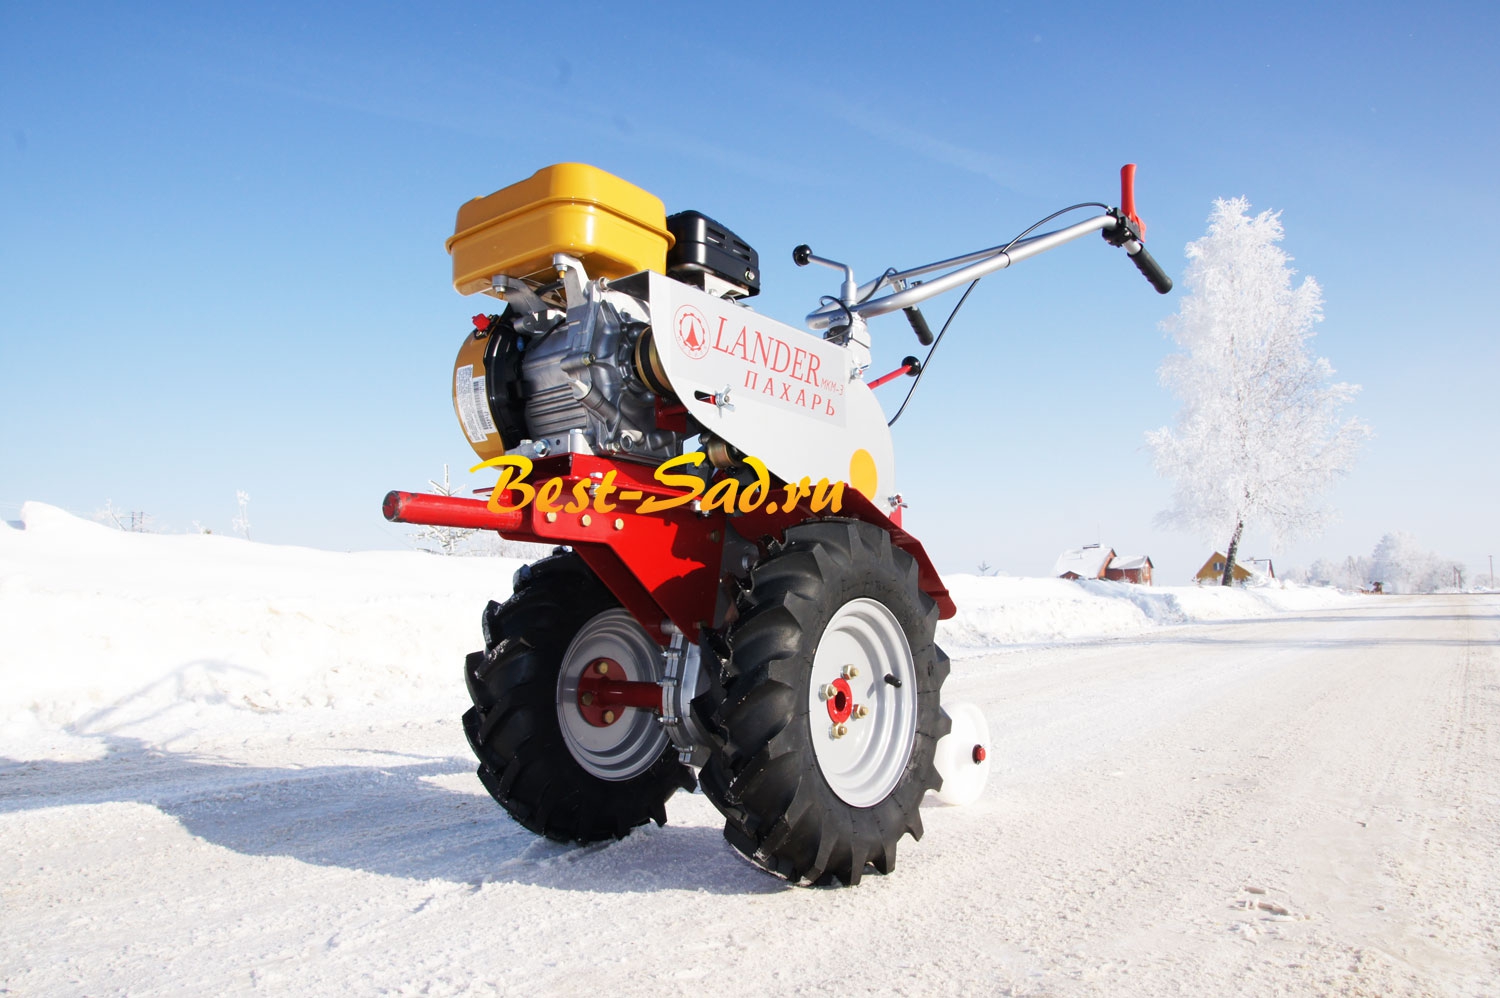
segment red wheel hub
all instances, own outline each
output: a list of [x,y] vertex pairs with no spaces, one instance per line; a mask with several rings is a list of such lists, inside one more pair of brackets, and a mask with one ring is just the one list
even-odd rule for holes
[[984,746],[980,744],[975,744],[972,750],[971,757],[974,764],[980,764],[984,762],[987,756],[987,752]]
[[607,727],[619,721],[626,708],[646,709],[660,712],[662,704],[662,688],[655,682],[626,680],[623,668],[612,659],[600,658],[589,663],[579,680],[577,702],[579,712],[586,722],[596,727]]
[[847,681],[844,677],[839,677],[828,685],[834,690],[834,694],[826,699],[826,706],[831,721],[835,724],[841,724],[848,720],[854,711],[853,692]]

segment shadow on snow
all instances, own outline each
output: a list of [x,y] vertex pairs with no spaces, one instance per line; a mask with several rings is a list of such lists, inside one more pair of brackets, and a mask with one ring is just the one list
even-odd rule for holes
[[18,761],[0,757],[0,813],[114,802],[132,802],[155,807],[201,840],[247,856],[282,856],[313,864],[418,880],[437,879],[479,887],[492,882],[524,883],[564,890],[618,893],[691,890],[728,894],[761,894],[786,889],[786,885],[740,859],[715,828],[649,825],[616,842],[579,845],[556,843],[534,835],[511,820],[488,796],[443,788],[433,778],[472,774],[472,763],[456,757],[403,765],[347,765],[283,768],[243,766],[154,748],[137,739],[104,735],[105,757],[88,761]]

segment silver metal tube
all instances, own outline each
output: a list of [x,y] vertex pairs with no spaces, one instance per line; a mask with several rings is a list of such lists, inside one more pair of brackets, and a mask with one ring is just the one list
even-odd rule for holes
[[[892,275],[888,280],[902,280],[978,260],[1000,253],[1006,246],[997,246],[992,248],[929,264]],[[1046,240],[1061,232],[1071,231],[1072,227],[1052,233],[1047,233],[1018,240],[1010,247],[1010,254],[1013,260],[1021,259],[1024,255],[1017,253],[1021,248],[1042,240]],[[1113,228],[1115,223],[1112,216],[1095,216],[1081,224],[1086,225],[1101,218],[1107,219],[1101,229]],[[859,290],[866,295],[874,282],[869,282]]]
[[[892,284],[931,272],[965,264],[994,256],[1005,248],[1001,245],[918,267],[867,282],[858,288],[856,300],[869,295],[882,280]],[[1031,240],[1027,239],[1016,242],[1017,247]]]
[[[998,247],[908,270],[887,279],[895,281],[957,265],[968,265],[930,281],[851,307],[850,311],[868,319],[914,305],[966,283],[1091,233],[1114,227],[1117,221],[1110,214],[1102,214],[1056,231],[1019,241],[1007,253]],[[845,312],[842,306],[830,306],[808,314],[806,321],[811,329],[824,329]]]
[[841,294],[845,300],[855,300],[857,296],[855,275],[851,266],[813,254],[809,252],[807,256],[807,262],[842,271],[844,275],[844,279],[841,290]]

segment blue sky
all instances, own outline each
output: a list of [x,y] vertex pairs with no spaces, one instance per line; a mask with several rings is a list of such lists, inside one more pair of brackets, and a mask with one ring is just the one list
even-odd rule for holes
[[[88,514],[105,504],[148,511],[164,529],[229,528],[236,489],[248,490],[255,538],[341,549],[402,546],[377,509],[382,494],[473,463],[448,402],[452,357],[477,303],[453,293],[444,242],[459,204],[559,161],[588,161],[732,227],[763,255],[762,312],[794,323],[837,284],[834,273],[791,265],[795,243],[851,263],[862,277],[1001,242],[1046,213],[1077,200],[1116,200],[1118,165],[1139,162],[1138,199],[1154,254],[1176,275],[1216,196],[1282,210],[1288,252],[1325,287],[1325,314],[1314,347],[1363,392],[1351,410],[1376,430],[1354,474],[1330,496],[1343,520],[1276,555],[1285,564],[1366,552],[1390,529],[1481,570],[1500,546],[1494,233],[1500,83],[1491,49],[1500,16],[1481,5],[1196,5],[702,5],[476,4],[3,4],[0,17],[0,514],[34,498]],[[1094,541],[1154,557],[1161,582],[1183,580],[1207,554],[1203,540],[1153,527],[1171,486],[1155,476],[1141,438],[1176,412],[1154,373],[1170,346],[1158,326],[1177,298],[1156,296],[1120,254],[1090,239],[985,280],[970,298],[895,435],[910,524],[947,571],[970,571],[981,560],[1012,574],[1046,574],[1060,549]],[[891,367],[916,344],[899,316],[875,323],[877,368]],[[1270,550],[1252,533],[1247,554]]]

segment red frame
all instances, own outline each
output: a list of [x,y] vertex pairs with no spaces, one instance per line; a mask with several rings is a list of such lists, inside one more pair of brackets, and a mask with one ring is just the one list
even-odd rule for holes
[[[528,484],[560,477],[564,504],[572,497],[574,484],[583,480],[601,481],[611,470],[615,473],[612,511],[596,512],[593,507],[577,512],[542,512],[535,501],[511,513],[494,513],[484,500],[400,492],[388,493],[382,509],[388,521],[490,529],[511,540],[570,545],[636,620],[661,644],[666,644],[674,627],[693,641],[714,624],[720,589],[726,582],[722,561],[726,516],[722,511],[696,512],[687,505],[645,513],[635,511],[645,496],[668,498],[684,494],[656,480],[651,466],[570,452],[536,461]],[[864,520],[888,532],[894,545],[909,553],[918,563],[920,588],[937,603],[941,620],[952,617],[957,609],[921,544],[859,493],[846,485],[839,513],[813,514],[805,499],[796,508],[768,513],[765,507],[729,518],[740,536],[763,545],[765,539],[781,540],[787,527],[828,516]]]

